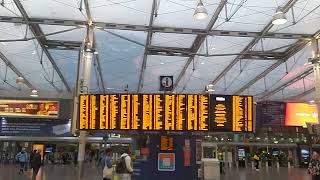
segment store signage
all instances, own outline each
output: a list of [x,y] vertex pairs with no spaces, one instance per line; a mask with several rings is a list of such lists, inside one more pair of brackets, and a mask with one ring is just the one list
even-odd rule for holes
[[158,156],[158,171],[175,171],[175,154],[173,153],[159,153]]
[[174,149],[173,137],[165,136],[161,136],[160,141],[160,150],[163,151],[173,151]]
[[3,117],[21,117],[26,118],[30,117],[35,118],[35,117],[40,118],[58,118],[59,114],[59,102],[57,101],[48,101],[36,100],[38,101],[32,100],[0,100],[0,116]]
[[[204,132],[225,131],[229,132],[233,131],[238,132],[245,131],[252,132],[252,97],[248,96],[219,96],[220,101],[216,101],[217,95],[206,95],[184,94],[177,95],[151,94],[111,94],[107,95],[81,95],[79,109],[79,130],[123,130],[162,131],[200,131]],[[221,102],[221,97],[226,100]]]

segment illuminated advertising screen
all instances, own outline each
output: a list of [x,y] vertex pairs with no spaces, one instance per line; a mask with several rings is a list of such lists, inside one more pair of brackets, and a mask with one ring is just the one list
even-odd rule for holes
[[305,103],[287,103],[286,106],[286,112],[285,125],[288,126],[300,126],[307,127],[307,123],[311,123],[318,124],[318,114],[316,105]]
[[59,114],[59,102],[57,101],[48,101],[36,100],[38,101],[32,100],[0,100],[0,116],[3,117],[22,117],[26,118],[30,117],[45,118],[58,118]]
[[229,132],[233,131],[238,132],[244,131],[248,132],[252,132],[252,97],[242,96],[222,96],[220,97],[228,100],[224,102],[220,101],[216,101],[217,97],[213,95],[177,94],[110,94],[106,95],[81,95],[79,107],[79,129],[84,130],[131,130],[154,131],[199,131],[203,132],[214,131],[225,131]]

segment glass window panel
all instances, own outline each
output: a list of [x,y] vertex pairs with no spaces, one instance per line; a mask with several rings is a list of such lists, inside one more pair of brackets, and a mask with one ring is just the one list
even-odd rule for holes
[[86,20],[86,13],[84,7],[84,5],[82,5],[82,11],[79,10],[81,6],[80,5],[81,0],[27,0],[25,1],[21,1],[22,4],[25,9],[30,17],[46,18],[57,19],[61,19],[82,20]]
[[[79,29],[77,29],[70,31],[57,34],[53,35],[47,36],[47,39],[53,40],[57,40],[74,41],[78,41],[82,42],[82,41],[85,37],[86,29],[84,28],[80,28],[79,26]],[[70,30],[76,27],[69,26],[65,26],[47,25],[40,25],[41,28],[44,34],[54,33],[57,32],[66,30]]]
[[2,16],[6,16],[21,17],[21,14],[15,4],[13,0],[5,0],[3,4],[4,5],[0,5],[0,15]]
[[175,47],[186,48],[190,48],[192,45],[196,37],[196,35],[179,34],[167,33],[154,33],[152,37],[152,45],[156,46],[169,47]]
[[280,52],[284,52],[288,49],[290,45],[295,43],[298,40],[292,39],[279,39],[269,38],[265,38],[260,41],[253,47],[253,51],[265,51]]
[[126,24],[145,25],[149,25],[149,21],[151,13],[152,4],[153,0],[108,0],[104,1],[98,0],[90,0],[90,7],[91,11],[94,21],[103,22]]

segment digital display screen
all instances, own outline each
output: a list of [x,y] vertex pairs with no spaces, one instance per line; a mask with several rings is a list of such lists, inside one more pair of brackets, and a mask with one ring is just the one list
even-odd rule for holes
[[307,123],[319,124],[318,123],[318,113],[316,105],[305,103],[287,103],[286,106],[286,112],[285,125],[288,126],[300,126],[307,127]]
[[214,95],[210,95],[210,118],[211,126],[214,131],[222,131],[226,132],[230,131],[235,132],[253,132],[253,100],[251,96],[234,96]]
[[217,130],[232,131],[252,131],[252,97],[242,96],[222,96],[229,101],[222,102],[222,101],[217,102],[214,95],[176,94],[165,95],[163,94],[110,94],[106,95],[80,95],[79,130],[131,130],[154,131],[213,131]]

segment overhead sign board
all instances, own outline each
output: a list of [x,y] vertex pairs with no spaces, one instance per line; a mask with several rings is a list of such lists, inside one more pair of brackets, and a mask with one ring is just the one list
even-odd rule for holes
[[0,116],[3,117],[21,117],[26,118],[30,117],[35,118],[33,117],[42,118],[58,118],[59,114],[59,102],[57,101],[36,100],[0,100]]
[[230,131],[240,132],[245,131],[252,132],[252,97],[242,96],[217,96],[215,95],[175,94],[109,94],[107,95],[80,95],[79,126],[79,130],[128,130],[151,131],[200,131],[204,132],[225,131],[232,132]]

